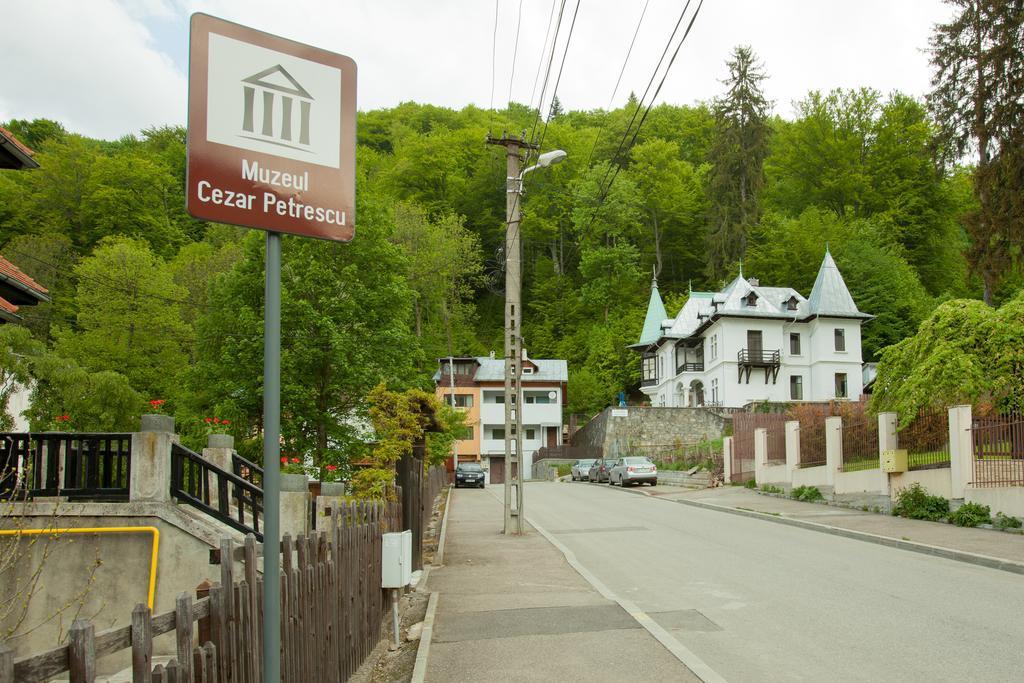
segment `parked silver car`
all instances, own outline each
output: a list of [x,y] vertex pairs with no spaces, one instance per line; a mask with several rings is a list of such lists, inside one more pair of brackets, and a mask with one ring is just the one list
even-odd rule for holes
[[589,481],[589,470],[597,460],[591,459],[582,459],[575,462],[571,469],[571,477],[573,481]]
[[596,459],[593,463],[588,472],[588,481],[593,482],[600,483],[603,481],[608,481],[609,469],[611,462],[603,459]]
[[624,457],[614,461],[609,472],[609,485],[617,483],[623,487],[637,483],[648,483],[653,486],[657,484],[657,466],[646,457]]

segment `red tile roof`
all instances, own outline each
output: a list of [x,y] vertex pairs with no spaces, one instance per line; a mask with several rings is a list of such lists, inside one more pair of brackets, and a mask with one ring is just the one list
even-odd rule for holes
[[5,310],[12,314],[16,313],[19,307],[9,302],[1,296],[0,298],[0,310]]
[[0,134],[21,151],[25,155],[30,157],[34,156],[34,151],[31,149],[17,138],[9,130],[2,126],[0,126]]
[[44,295],[48,293],[47,289],[32,279],[4,257],[0,256],[0,274],[12,279],[16,280],[23,285]]

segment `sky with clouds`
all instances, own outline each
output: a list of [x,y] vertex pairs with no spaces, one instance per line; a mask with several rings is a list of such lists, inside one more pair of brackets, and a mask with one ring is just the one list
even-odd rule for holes
[[[7,0],[4,4],[5,34],[0,46],[0,62],[6,66],[0,93],[0,119],[45,117],[61,121],[69,130],[109,140],[153,125],[186,123],[189,15],[199,11],[350,56],[359,66],[358,109],[368,110],[410,101],[460,108],[468,104],[501,106],[509,100],[537,104],[543,49],[550,51],[549,19],[558,12],[562,0],[557,0],[392,0]],[[925,50],[933,24],[947,20],[952,11],[940,0],[706,0],[665,82],[658,101],[687,105],[720,95],[729,52],[738,44],[751,45],[769,78],[763,86],[778,115],[791,116],[793,103],[812,89],[871,87],[885,93],[897,90],[920,97],[929,89],[930,68]],[[557,95],[567,110],[621,106],[631,91],[643,93],[684,3],[677,0],[580,0]],[[555,52],[557,70],[577,2],[568,0]],[[617,94],[612,91],[646,3],[646,12]],[[498,16],[498,36],[494,40],[495,12]],[[692,0],[687,20],[700,0]]]

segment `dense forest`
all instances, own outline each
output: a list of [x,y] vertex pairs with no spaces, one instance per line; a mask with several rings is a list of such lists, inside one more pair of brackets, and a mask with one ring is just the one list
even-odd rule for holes
[[[522,201],[525,345],[531,356],[569,359],[569,411],[591,414],[638,385],[640,364],[627,348],[639,334],[653,275],[673,315],[692,289],[717,289],[742,270],[765,284],[809,291],[827,244],[860,309],[878,317],[864,328],[864,360],[879,360],[885,349],[912,336],[944,301],[975,298],[995,307],[1012,300],[1024,285],[1020,261],[1020,206],[1000,208],[1011,226],[999,233],[978,189],[988,166],[970,154],[971,144],[949,133],[937,96],[926,101],[868,88],[807,93],[788,116],[775,115],[760,91],[770,71],[748,47],[735,50],[719,100],[694,106],[659,104],[637,125],[644,104],[633,97],[619,110],[574,111],[556,100],[548,113],[514,103],[504,110],[450,109],[414,103],[358,114],[356,239],[348,245],[284,238],[282,398],[285,451],[313,455],[318,465],[346,462],[360,440],[367,395],[376,386],[427,389],[439,355],[501,353],[505,179],[504,148],[485,144],[486,135],[508,131],[568,153],[566,162],[529,175]],[[35,429],[55,428],[58,415],[78,429],[130,428],[150,400],[176,416],[180,431],[196,439],[216,427],[244,439],[259,433],[262,387],[263,234],[194,220],[184,209],[186,132],[181,128],[155,128],[111,142],[86,138],[51,120],[12,120],[4,125],[35,151],[40,169],[0,173],[0,252],[49,289],[53,302],[23,310],[25,327],[3,326],[5,374],[34,377],[38,388],[29,417]],[[1011,133],[992,127],[989,149]],[[936,60],[938,94],[944,67]]]

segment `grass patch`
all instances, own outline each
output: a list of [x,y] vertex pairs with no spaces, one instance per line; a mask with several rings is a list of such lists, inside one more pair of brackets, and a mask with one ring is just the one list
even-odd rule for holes
[[557,464],[557,472],[558,476],[566,476],[571,474],[572,464]]
[[757,485],[755,480],[751,479],[744,483],[743,486],[748,489],[756,489]]
[[865,470],[880,469],[880,464],[878,457],[871,459],[858,460],[844,463],[842,467],[842,472],[867,471]]
[[1015,517],[1005,515],[1000,511],[995,517],[992,523],[995,528],[1004,530],[1007,529],[1020,529],[1023,525],[1021,520]]
[[801,486],[793,489],[790,493],[790,497],[801,502],[813,502],[823,500],[824,498],[819,489],[812,486]]
[[954,512],[949,515],[949,521],[957,526],[964,527],[976,527],[982,524],[991,524],[992,520],[989,506],[985,505],[980,505],[973,502],[967,502],[962,505]]
[[949,515],[949,504],[948,500],[940,496],[929,495],[925,489],[918,483],[914,483],[910,487],[902,489],[897,493],[897,502],[893,509],[893,515],[913,519],[918,519],[932,521],[940,521]]
[[759,490],[766,493],[778,494],[782,494],[785,492],[782,488],[772,485],[761,485]]

